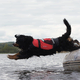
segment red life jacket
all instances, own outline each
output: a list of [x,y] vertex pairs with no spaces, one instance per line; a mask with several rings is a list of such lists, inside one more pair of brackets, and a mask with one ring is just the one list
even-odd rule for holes
[[32,42],[34,46],[42,49],[47,50],[53,49],[53,43],[51,39],[49,38],[47,38],[42,40],[40,39],[33,39],[33,42]]

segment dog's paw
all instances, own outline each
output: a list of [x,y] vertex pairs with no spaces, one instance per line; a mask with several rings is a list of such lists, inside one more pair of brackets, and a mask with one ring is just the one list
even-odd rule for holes
[[13,59],[17,60],[19,58],[15,55],[9,55],[7,56],[9,59]]

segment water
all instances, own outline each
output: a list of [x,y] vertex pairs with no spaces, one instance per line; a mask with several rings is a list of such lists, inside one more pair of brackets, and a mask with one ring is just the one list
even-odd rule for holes
[[74,72],[74,71],[72,72],[68,71],[64,71],[63,66],[63,60],[66,54],[67,53],[61,53],[63,54],[59,53],[61,54],[57,54],[49,56],[45,56],[45,57],[43,56],[39,57],[35,57],[35,56],[27,60],[28,59],[20,60],[11,60],[6,57],[8,55],[6,54],[0,54],[0,80],[80,80],[80,72]]

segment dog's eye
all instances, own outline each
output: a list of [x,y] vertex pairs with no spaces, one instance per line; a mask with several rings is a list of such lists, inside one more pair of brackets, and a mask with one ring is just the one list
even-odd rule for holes
[[18,45],[20,41],[18,40],[16,40],[16,42]]
[[19,38],[16,42],[17,44],[21,44],[22,42],[21,38],[20,40]]

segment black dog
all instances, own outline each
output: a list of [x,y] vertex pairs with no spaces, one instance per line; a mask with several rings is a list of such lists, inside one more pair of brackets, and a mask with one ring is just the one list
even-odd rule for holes
[[[43,55],[43,56],[47,55],[51,55],[56,53],[57,50],[57,52],[66,51],[71,51],[76,50],[80,48],[79,43],[77,40],[73,40],[70,36],[71,32],[71,27],[67,20],[65,19],[63,20],[65,25],[66,25],[67,29],[66,33],[61,36],[62,37],[54,38],[47,38],[42,40],[40,39],[35,39],[31,36],[19,35],[15,35],[16,39],[16,43],[12,44],[15,46],[20,48],[22,50],[20,52],[14,55],[8,55],[8,58],[13,59],[22,59],[27,58],[27,59],[33,56],[38,56]],[[75,45],[76,42],[78,45]]]

